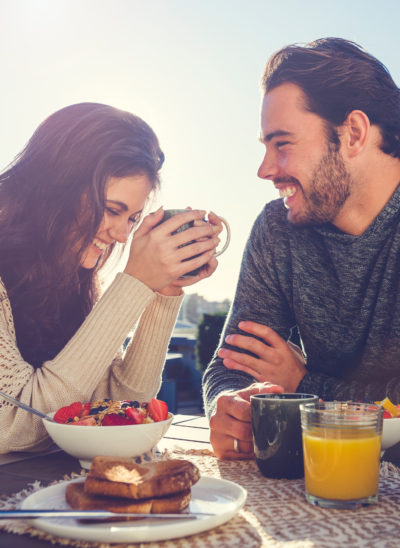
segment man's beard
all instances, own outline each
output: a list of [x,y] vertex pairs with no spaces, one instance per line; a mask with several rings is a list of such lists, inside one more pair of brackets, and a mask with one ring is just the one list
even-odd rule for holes
[[298,183],[297,192],[302,192],[304,201],[304,207],[297,213],[288,212],[288,220],[292,223],[297,225],[306,226],[318,225],[333,221],[337,216],[350,193],[352,179],[348,172],[335,144],[328,142],[327,151],[325,155],[321,158],[320,162],[313,172],[309,189],[306,194],[299,181],[293,178],[293,181]]

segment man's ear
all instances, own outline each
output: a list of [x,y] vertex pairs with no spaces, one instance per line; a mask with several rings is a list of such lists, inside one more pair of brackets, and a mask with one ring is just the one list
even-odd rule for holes
[[349,157],[354,157],[364,150],[367,143],[370,132],[371,125],[368,117],[362,110],[355,110],[350,112],[340,129],[341,145]]

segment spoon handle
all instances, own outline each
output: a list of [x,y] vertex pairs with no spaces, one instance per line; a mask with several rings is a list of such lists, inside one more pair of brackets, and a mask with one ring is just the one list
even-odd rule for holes
[[44,413],[25,404],[5,393],[0,391],[0,396],[11,403],[29,412],[37,415],[42,418],[44,418],[48,420],[53,421],[53,419],[49,416]]

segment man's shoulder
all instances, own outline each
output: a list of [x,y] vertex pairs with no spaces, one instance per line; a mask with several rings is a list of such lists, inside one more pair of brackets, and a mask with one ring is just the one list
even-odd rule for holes
[[291,239],[293,232],[293,225],[288,221],[287,214],[287,210],[284,206],[282,199],[276,199],[266,204],[259,214],[254,223],[254,235],[258,234],[259,235],[265,237],[269,235],[274,238],[278,238]]
[[250,235],[247,246],[247,250],[252,254],[264,257],[265,252],[268,250],[268,254],[274,250],[282,250],[290,247],[292,239],[292,227],[287,218],[287,211],[284,206],[282,200],[278,199],[270,202],[265,205],[255,220]]
[[285,207],[281,198],[278,198],[266,203],[261,213],[273,219],[275,219],[280,222],[284,221],[287,222],[287,210]]
[[301,226],[291,223],[288,219],[287,214],[288,212],[281,199],[277,199],[270,202],[265,205],[255,221],[250,239],[253,246],[260,249],[274,249],[280,255],[285,255],[293,250],[306,249],[316,241],[321,239],[321,235],[311,226]]
[[276,199],[267,203],[263,208],[256,219],[254,225],[261,227],[268,227],[272,228],[273,226],[286,228],[284,229],[290,228],[290,224],[287,218],[287,211],[283,204],[282,199]]

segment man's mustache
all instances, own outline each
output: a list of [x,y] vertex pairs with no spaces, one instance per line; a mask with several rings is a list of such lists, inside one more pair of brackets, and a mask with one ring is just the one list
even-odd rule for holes
[[280,177],[273,179],[273,183],[276,184],[282,184],[280,183],[289,184],[287,183],[297,184],[301,186],[299,180],[293,177]]

